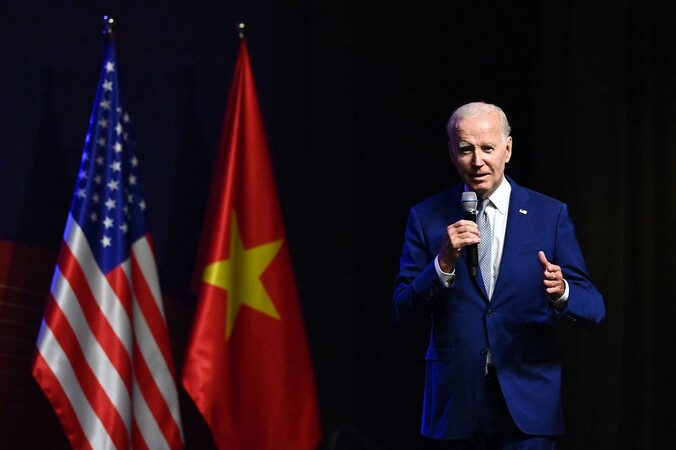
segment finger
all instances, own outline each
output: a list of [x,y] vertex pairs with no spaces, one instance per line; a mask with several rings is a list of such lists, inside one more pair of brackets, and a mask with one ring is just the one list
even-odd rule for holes
[[545,291],[547,295],[551,298],[556,297],[556,298],[560,297],[563,293],[563,291],[559,285],[557,284],[553,284],[549,282],[545,281]]
[[538,254],[539,260],[542,266],[545,270],[545,277],[552,279],[556,279],[551,277],[546,275],[551,274],[556,275],[560,270],[560,266],[550,263],[547,259],[543,251],[539,251]]
[[556,299],[560,298],[563,293],[560,290],[556,289],[547,289],[547,295],[552,299]]
[[562,277],[555,273],[545,273],[545,281],[549,283],[553,286],[558,286],[562,283],[563,279]]
[[547,288],[546,290],[547,294],[554,297],[559,298],[564,294],[564,289],[560,286],[556,287]]
[[545,279],[544,282],[545,288],[549,289],[552,288],[558,289],[561,287],[562,283],[560,280],[556,279],[552,280],[548,279]]
[[548,293],[550,289],[559,292],[563,292],[565,289],[565,284],[563,280],[564,279],[557,278],[555,279],[547,279],[543,280],[543,283],[545,287],[548,291]]

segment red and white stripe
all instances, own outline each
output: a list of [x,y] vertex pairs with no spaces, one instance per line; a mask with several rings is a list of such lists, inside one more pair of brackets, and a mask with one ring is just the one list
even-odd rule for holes
[[53,279],[50,297],[38,340],[33,374],[54,407],[74,448],[79,449],[176,449],[184,447],[174,371],[153,251],[147,235],[131,245],[131,257],[109,273],[103,274],[95,260],[86,237],[75,220],[69,215],[60,256]]

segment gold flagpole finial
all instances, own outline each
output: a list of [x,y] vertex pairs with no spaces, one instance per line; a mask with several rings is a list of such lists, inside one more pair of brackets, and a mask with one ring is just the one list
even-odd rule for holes
[[113,32],[113,28],[115,21],[111,16],[105,15],[104,14],[102,21],[103,21],[103,25],[102,36],[106,39],[110,41],[112,41],[114,33]]
[[244,31],[246,26],[245,25],[243,22],[241,22],[236,25],[236,29],[238,33],[239,38],[242,39],[244,38]]

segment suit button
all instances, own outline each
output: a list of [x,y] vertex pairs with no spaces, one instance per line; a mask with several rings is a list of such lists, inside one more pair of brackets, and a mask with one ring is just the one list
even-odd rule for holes
[[488,309],[487,312],[487,316],[489,317],[493,317],[493,313],[492,309]]
[[486,350],[485,348],[481,350],[480,353],[481,356],[486,356],[487,354],[487,348]]

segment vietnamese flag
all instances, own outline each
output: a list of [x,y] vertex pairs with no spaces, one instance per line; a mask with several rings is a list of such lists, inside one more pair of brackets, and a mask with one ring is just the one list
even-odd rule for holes
[[229,99],[202,236],[197,268],[199,295],[195,320],[187,352],[183,377],[183,385],[204,417],[219,448],[234,450],[291,449],[297,450],[318,448],[321,437],[315,380],[280,207],[277,195],[267,142],[245,39],[242,38]]

